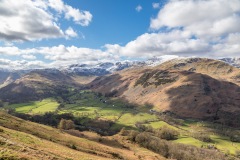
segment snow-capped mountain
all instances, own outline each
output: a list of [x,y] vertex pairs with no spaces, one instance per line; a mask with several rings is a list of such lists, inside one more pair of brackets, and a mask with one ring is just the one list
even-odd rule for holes
[[238,68],[240,68],[240,58],[224,58],[220,59],[220,60],[225,62],[229,64]]
[[71,73],[83,76],[100,76],[104,75],[109,74],[115,71],[119,71],[124,69],[127,68],[134,66],[137,63],[135,62],[130,62],[126,61],[124,62],[114,62],[116,63],[111,62],[107,62],[95,64],[77,64],[71,65],[65,68],[61,69],[63,71],[69,73]]
[[155,66],[160,65],[160,64],[173,59],[177,59],[181,58],[181,57],[174,55],[165,55],[163,56],[155,57],[151,58],[146,61],[145,60],[146,65],[151,66]]
[[[149,59],[145,61],[130,61],[128,60],[116,62],[103,62],[96,64],[75,64],[68,66],[56,69],[56,68],[43,69],[21,70],[15,71],[17,70],[12,70],[0,69],[0,85],[4,83],[6,84],[13,81],[29,72],[34,71],[40,70],[45,72],[47,74],[54,74],[57,72],[63,72],[67,74],[85,76],[102,76],[108,74],[128,68],[134,67],[151,66],[156,66],[169,60],[175,59],[176,60],[182,60],[186,58],[176,56],[174,55],[165,55],[167,56],[154,57]],[[221,58],[223,59],[218,59],[236,67],[240,68],[240,58]]]
[[160,64],[166,61],[176,58],[178,58],[178,56],[174,56],[168,55],[169,56],[154,57],[145,61],[130,61],[112,62],[107,62],[95,64],[77,64],[71,65],[61,69],[63,71],[69,73],[71,73],[84,76],[89,76],[93,75],[96,76],[100,76],[112,73],[116,71],[119,71],[127,68],[141,66],[155,66]]

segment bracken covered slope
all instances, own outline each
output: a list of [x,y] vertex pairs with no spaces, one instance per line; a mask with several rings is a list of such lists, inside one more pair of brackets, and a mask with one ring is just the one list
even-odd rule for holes
[[100,77],[94,80],[90,85],[93,90],[121,98],[133,103],[142,104],[149,104],[153,105],[155,110],[162,111],[170,111],[182,117],[190,117],[220,121],[223,123],[234,126],[239,126],[240,104],[240,70],[223,62],[209,59],[192,58],[190,59],[179,59],[171,60],[153,68],[142,68],[128,69],[109,76]]

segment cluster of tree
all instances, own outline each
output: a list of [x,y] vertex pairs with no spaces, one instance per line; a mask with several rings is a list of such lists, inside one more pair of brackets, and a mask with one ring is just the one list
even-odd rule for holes
[[198,148],[194,146],[180,144],[165,140],[158,137],[148,132],[128,131],[122,131],[122,133],[126,135],[126,132],[130,133],[127,133],[128,137],[128,139],[138,144],[163,156],[167,158],[179,160],[201,160],[205,159],[212,160],[220,159],[222,160],[226,160],[229,158],[220,152],[216,150],[212,150],[200,148]]
[[178,138],[179,134],[179,132],[174,129],[172,129],[168,127],[162,127],[156,130],[155,131],[155,135],[160,138],[162,139],[169,140],[174,140]]
[[138,127],[141,131],[150,133],[154,136],[158,137],[162,139],[169,140],[174,140],[178,138],[179,134],[179,132],[177,130],[170,128],[166,126],[160,127],[162,128],[154,129],[150,126],[142,125],[138,125]]
[[199,140],[203,142],[212,142],[212,140],[209,135],[205,134],[206,133],[195,132],[194,133],[193,132],[191,136],[194,138]]
[[39,123],[56,127],[58,127],[59,124],[62,119],[66,120],[70,120],[74,121],[75,119],[73,115],[74,114],[69,113],[59,114],[52,112],[48,112],[44,114],[40,115],[31,115],[22,113],[18,113],[13,110],[9,110],[9,112],[7,112],[17,117],[34,122]]
[[74,129],[75,127],[75,125],[73,121],[71,120],[61,119],[58,126],[59,129],[66,130]]

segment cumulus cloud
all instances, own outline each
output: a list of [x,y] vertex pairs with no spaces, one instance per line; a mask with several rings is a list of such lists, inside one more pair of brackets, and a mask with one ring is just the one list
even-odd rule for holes
[[79,35],[71,28],[73,27],[69,27],[65,32],[66,38],[68,39],[73,37],[77,37]]
[[92,14],[88,11],[82,11],[78,9],[74,8],[71,6],[64,4],[65,3],[61,0],[49,0],[49,7],[50,7],[54,9],[59,13],[64,13],[66,19],[73,19],[74,22],[83,26],[88,26],[90,23],[92,19]]
[[211,49],[211,46],[207,43],[199,39],[193,39],[191,38],[191,34],[188,32],[183,32],[178,30],[174,30],[174,31],[166,33],[146,33],[138,37],[134,40],[128,43],[124,46],[114,45],[106,45],[107,51],[129,57],[138,57],[140,56],[145,58],[149,58],[155,56],[159,56],[173,54],[180,54],[183,56],[191,56],[191,54],[199,54],[197,53],[205,52]]
[[50,60],[57,61],[71,61],[75,60],[82,61],[86,60],[89,61],[97,61],[101,59],[111,59],[111,55],[108,53],[98,49],[82,48],[77,47],[75,46],[71,46],[67,47],[63,45],[58,45],[60,46],[48,47],[42,47],[35,50],[36,53],[40,53],[46,56],[45,57],[45,58]]
[[[30,48],[24,49],[20,49],[16,47],[1,47],[0,50],[0,54],[4,55],[8,57],[19,56],[23,58],[23,60],[13,61],[10,60],[6,61],[6,59],[0,63],[0,68],[6,68],[8,63],[9,63],[8,69],[15,65],[17,66],[13,68],[19,68],[23,69],[24,68],[28,68],[32,67],[33,68],[58,67],[73,64],[79,63],[83,63],[110,61],[117,60],[118,56],[106,51],[98,49],[82,48],[74,46],[70,46],[58,45],[59,46],[47,47]],[[46,60],[40,61],[36,60],[36,55],[40,55],[44,57],[45,59]],[[42,61],[47,61],[50,63],[46,63]],[[28,61],[30,60],[35,60],[33,61]]]
[[240,31],[239,25],[240,25],[239,13],[240,11],[240,0],[230,0],[232,1],[224,0],[213,0],[209,1],[201,0],[187,0],[183,1],[179,0],[172,0],[163,7],[159,12],[156,18],[151,19],[150,28],[156,30],[163,28],[161,27],[175,28],[182,27],[186,30],[190,31],[200,37],[211,36],[218,36],[225,33],[238,32]]
[[152,3],[152,7],[155,9],[161,8],[160,7],[160,3]]
[[[140,36],[123,46],[117,44],[113,45],[109,44],[105,46],[107,51],[118,54],[122,56],[133,57],[148,57],[172,54],[183,56],[198,56],[211,57],[213,56],[218,57],[223,56],[227,57],[232,56],[239,56],[240,52],[239,36],[240,32],[240,0],[234,0],[230,1],[226,0],[213,0],[209,1],[203,0],[170,0],[159,12],[157,16],[151,19],[150,25],[151,33],[146,33]],[[158,4],[153,4],[153,7],[158,7]]]
[[141,5],[139,5],[134,9],[138,12],[139,12],[143,9]]
[[92,19],[92,14],[88,11],[82,11],[78,9],[72,7],[66,4],[61,0],[17,0],[19,1],[11,0],[0,0],[0,19],[1,23],[0,28],[0,40],[9,41],[28,41],[39,40],[43,39],[64,37],[64,33],[60,27],[57,16],[53,11],[56,11],[59,16],[64,15],[65,18],[69,20],[72,19],[76,23],[83,26],[88,26]]

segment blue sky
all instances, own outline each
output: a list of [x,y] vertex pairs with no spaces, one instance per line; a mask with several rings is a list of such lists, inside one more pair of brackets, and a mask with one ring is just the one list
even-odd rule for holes
[[[64,0],[65,3],[81,10],[86,10],[90,12],[93,16],[92,20],[88,26],[82,26],[75,23],[71,21],[63,19],[60,20],[61,26],[64,30],[70,26],[80,35],[76,38],[66,39],[65,38],[36,41],[23,44],[16,44],[16,46],[21,47],[28,47],[32,45],[36,47],[47,46],[53,46],[61,44],[64,44],[68,46],[75,45],[73,46],[83,47],[94,48],[98,49],[106,44],[125,44],[134,39],[138,36],[149,31],[150,18],[156,16],[159,10],[160,9],[153,9],[152,3],[159,3],[159,6],[167,2],[163,0],[160,2],[153,0],[131,0],[124,4],[122,0],[102,0],[100,3],[95,0],[87,0],[89,1],[81,0]],[[136,7],[139,5],[143,7],[141,11],[136,11]]]
[[155,56],[176,55],[182,57],[190,57],[194,56],[219,58],[224,57],[240,57],[240,0],[213,0],[209,1],[201,0],[96,0],[19,0],[0,0],[0,68],[12,68],[19,69],[53,67],[58,67],[76,63],[95,63],[107,61],[115,61],[145,59]]

